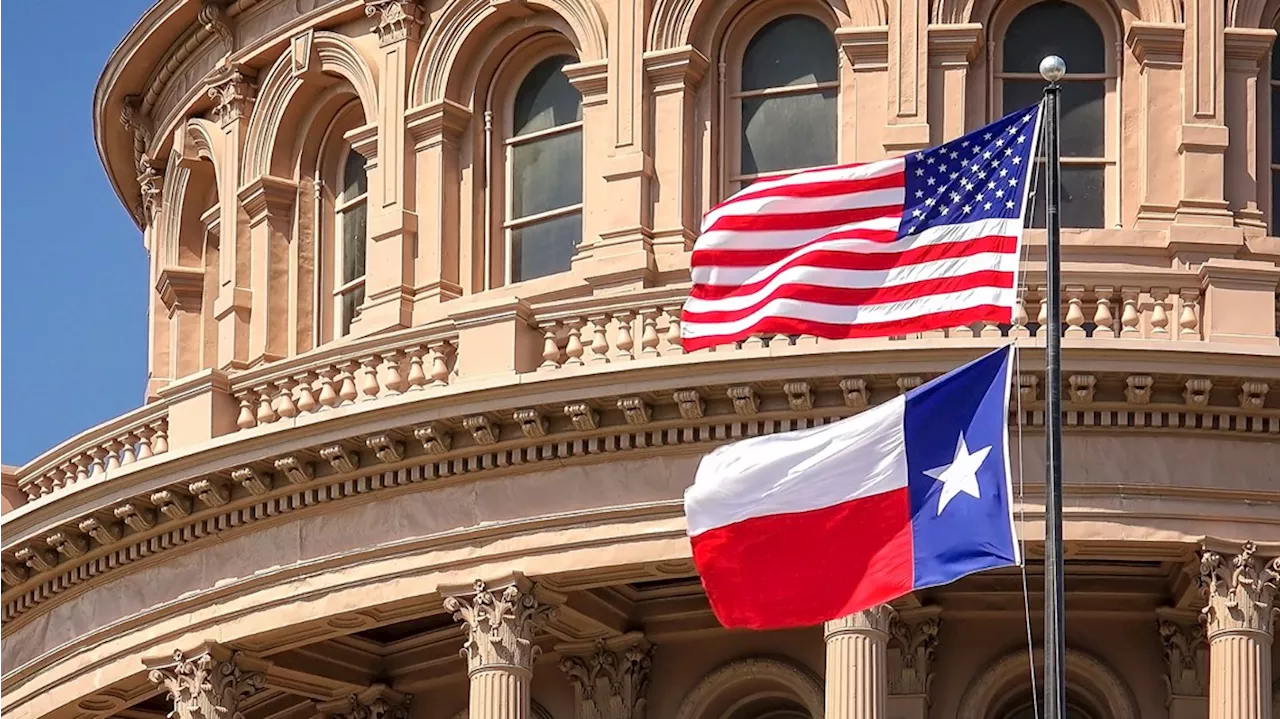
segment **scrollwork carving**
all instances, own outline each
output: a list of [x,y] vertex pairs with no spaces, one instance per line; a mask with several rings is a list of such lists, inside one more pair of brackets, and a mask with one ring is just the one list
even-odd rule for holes
[[376,30],[381,44],[386,45],[401,40],[416,40],[424,23],[422,8],[418,0],[365,0],[365,12],[368,17],[377,16]]
[[491,589],[482,579],[474,583],[474,593],[467,597],[446,597],[443,607],[466,625],[468,636],[460,653],[468,662],[469,670],[473,672],[497,666],[515,667],[530,671],[539,650],[532,642],[537,626],[555,618],[556,607],[542,604],[535,596],[533,588],[521,580],[503,587]]
[[586,655],[567,655],[561,659],[559,666],[569,677],[579,701],[579,719],[645,719],[646,697],[652,663],[652,645],[641,639],[622,649],[610,648],[603,638],[595,643],[594,651]]
[[239,655],[231,654],[224,658],[216,657],[213,651],[206,651],[188,658],[181,650],[175,650],[172,665],[152,669],[148,676],[151,682],[166,689],[173,704],[171,719],[243,719],[244,715],[239,710],[239,701],[264,687],[264,677],[261,673],[242,670],[237,660]]
[[1207,692],[1207,658],[1204,628],[1196,624],[1186,625],[1167,619],[1159,619],[1158,629],[1163,645],[1163,655],[1168,674],[1164,678],[1169,699],[1175,696],[1205,696]]
[[1235,556],[1225,557],[1217,552],[1206,549],[1200,553],[1200,572],[1196,580],[1207,603],[1202,613],[1210,639],[1217,633],[1232,630],[1250,630],[1270,633],[1275,609],[1274,602],[1280,581],[1280,558],[1266,559],[1257,556],[1257,545],[1253,542],[1246,542]]
[[936,655],[940,620],[936,617],[928,617],[916,622],[907,622],[896,616],[890,620],[889,693],[897,695],[928,695],[933,675],[930,669]]

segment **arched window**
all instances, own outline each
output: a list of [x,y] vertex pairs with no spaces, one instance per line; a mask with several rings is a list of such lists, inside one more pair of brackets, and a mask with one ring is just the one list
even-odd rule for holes
[[[1043,713],[1043,709],[1038,715],[1035,705],[1028,703],[1004,715],[998,719],[1035,719]],[[1093,719],[1089,713],[1081,709],[1074,704],[1067,703],[1064,719]]]
[[341,176],[341,191],[335,199],[336,227],[337,232],[334,291],[335,308],[338,319],[338,336],[344,336],[350,332],[351,324],[357,316],[365,295],[365,271],[367,224],[367,202],[368,184],[365,158],[354,150],[347,149]]
[[[1106,187],[1115,181],[1108,130],[1115,87],[1114,71],[1108,63],[1107,43],[1097,21],[1083,7],[1064,0],[1046,0],[1023,9],[1009,23],[1003,34],[995,85],[1004,114],[1040,101],[1045,84],[1039,73],[1039,62],[1047,55],[1056,54],[1065,59],[1068,72],[1061,92],[1060,125],[1062,224],[1066,227],[1093,228],[1105,226],[1109,208]],[[1044,183],[1041,175],[1033,209],[1033,226],[1044,227]]]
[[582,239],[583,150],[582,145],[582,97],[561,69],[574,58],[567,56],[553,56],[538,63],[523,80],[515,94],[509,122],[510,134],[506,140],[507,202],[504,230],[506,234],[508,281],[519,282],[568,270],[576,247]]
[[[737,141],[740,145],[736,163],[728,169],[729,192],[736,191],[765,175],[833,164],[837,161],[839,58],[832,31],[818,19],[805,15],[792,14],[776,18],[759,29],[751,38],[742,54],[740,70],[730,81],[729,103],[736,116]],[[727,157],[734,154],[726,147]]]
[[1270,220],[1269,226],[1271,235],[1280,234],[1280,49],[1272,48],[1271,55],[1270,88],[1270,113],[1271,135],[1270,163],[1271,197]]

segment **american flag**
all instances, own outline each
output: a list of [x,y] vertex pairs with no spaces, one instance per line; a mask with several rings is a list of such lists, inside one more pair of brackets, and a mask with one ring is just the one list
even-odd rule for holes
[[755,335],[811,335],[834,339],[899,335],[989,321],[1010,322],[1015,299],[1020,244],[1039,124],[1039,104],[1008,115],[944,145],[883,161],[818,169],[754,183],[707,212],[691,258],[693,287],[682,311],[682,345],[688,351],[736,341]]

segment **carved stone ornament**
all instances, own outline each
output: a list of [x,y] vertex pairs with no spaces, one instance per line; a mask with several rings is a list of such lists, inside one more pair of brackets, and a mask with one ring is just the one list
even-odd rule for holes
[[1241,408],[1247,410],[1260,410],[1264,408],[1267,394],[1269,390],[1269,384],[1261,381],[1247,381],[1242,384],[1242,387],[1238,397]]
[[209,32],[219,37],[227,46],[230,53],[234,48],[234,34],[225,12],[226,0],[205,0],[203,5],[197,17],[198,22]]
[[618,409],[622,411],[627,424],[633,426],[639,426],[649,423],[651,419],[651,407],[639,397],[632,396],[618,399],[617,404]]
[[904,621],[896,616],[890,622],[890,642],[888,655],[889,671],[889,693],[896,695],[928,695],[933,675],[930,669],[936,655],[940,622],[939,617],[931,616],[915,622]]
[[137,179],[139,185],[141,201],[146,220],[150,223],[157,215],[162,205],[162,196],[163,176],[152,164],[151,158],[144,154],[138,159],[138,169],[139,173]]
[[742,385],[729,387],[727,393],[733,403],[735,411],[739,416],[749,417],[757,414],[759,409],[759,397],[751,386]]
[[564,406],[564,413],[569,419],[573,427],[579,431],[589,431],[597,429],[599,425],[599,416],[597,412],[586,403],[572,403]]
[[[242,467],[231,471],[231,477],[233,481],[255,496],[266,494],[273,487],[273,481],[271,475],[260,472],[255,467]],[[276,460],[278,465],[281,460]]]
[[784,383],[783,388],[783,392],[787,397],[789,406],[792,411],[801,412],[812,410],[813,406],[813,395],[809,383],[801,381]]
[[414,429],[414,436],[422,444],[425,451],[430,454],[445,454],[452,448],[452,434],[445,429],[434,424],[428,424]]
[[369,449],[373,450],[380,462],[389,463],[401,461],[404,457],[404,444],[387,434],[379,434],[367,438],[366,443]]
[[311,464],[295,456],[286,456],[276,460],[274,464],[276,470],[282,473],[288,481],[294,484],[303,484],[311,480],[314,476],[314,470]]
[[381,44],[385,45],[402,40],[413,40],[417,38],[424,22],[422,8],[417,0],[365,0],[365,12],[368,17],[377,17],[376,28]]
[[225,125],[243,117],[247,118],[255,98],[256,88],[253,82],[253,74],[238,66],[229,66],[214,73],[209,80],[208,95],[216,101],[212,114],[219,123]]
[[700,419],[704,416],[705,408],[705,402],[697,390],[679,390],[674,393],[673,398],[677,404],[681,417],[687,420],[696,419]]
[[534,408],[518,409],[513,414],[514,421],[519,425],[524,436],[531,439],[541,438],[547,435],[549,428],[549,423],[546,417],[538,410]]
[[1131,375],[1126,378],[1126,386],[1125,395],[1128,402],[1137,405],[1142,405],[1149,404],[1151,400],[1151,394],[1154,382],[1152,377],[1148,375]]
[[624,648],[610,648],[604,639],[598,639],[592,653],[584,656],[567,654],[559,662],[560,669],[566,673],[574,686],[579,705],[578,719],[645,719],[646,699],[652,662],[652,645],[641,639]]
[[866,408],[869,404],[869,393],[865,379],[851,377],[842,379],[839,384],[842,391],[846,407],[858,410]]
[[532,641],[537,626],[553,619],[557,611],[555,607],[542,604],[534,595],[534,589],[527,582],[519,581],[500,588],[490,589],[484,581],[478,579],[474,585],[474,593],[468,597],[447,597],[444,601],[444,608],[465,624],[468,635],[460,654],[467,659],[470,673],[500,667],[515,668],[532,671],[533,662],[539,651]]
[[173,653],[173,663],[169,666],[153,668],[148,675],[151,682],[166,689],[173,704],[171,719],[244,719],[238,705],[242,699],[263,688],[265,679],[261,673],[242,670],[238,664],[236,655],[217,657],[209,650],[188,658],[180,649]]
[[407,719],[411,697],[388,688],[384,685],[376,684],[357,694],[353,694],[317,705],[318,713],[336,719]]
[[875,607],[826,622],[824,626],[824,633],[827,638],[840,634],[878,632],[888,637],[890,630],[891,624],[897,615],[897,611],[887,604],[882,604]]
[[1213,385],[1212,381],[1206,378],[1195,378],[1187,380],[1185,385],[1185,389],[1183,394],[1186,406],[1193,408],[1202,408],[1208,405],[1211,390]]
[[499,426],[495,424],[485,415],[476,415],[463,418],[463,427],[471,432],[476,443],[482,445],[495,444],[500,437]]
[[1235,630],[1246,630],[1271,634],[1277,586],[1280,581],[1280,558],[1266,559],[1256,556],[1257,545],[1248,541],[1235,556],[1226,557],[1215,551],[1205,550],[1200,553],[1200,572],[1197,578],[1201,592],[1208,605],[1201,611],[1211,641],[1217,633]]
[[1094,401],[1096,386],[1096,376],[1081,374],[1069,376],[1068,381],[1070,387],[1069,398],[1070,403],[1082,405],[1090,404]]
[[1168,673],[1164,678],[1169,698],[1177,696],[1207,696],[1208,662],[1204,628],[1197,624],[1184,624],[1163,618],[1158,621],[1158,629],[1162,640],[1164,660]]
[[336,472],[343,473],[354,471],[360,467],[359,455],[351,451],[341,444],[337,444],[321,449],[320,454],[322,458],[329,462]]

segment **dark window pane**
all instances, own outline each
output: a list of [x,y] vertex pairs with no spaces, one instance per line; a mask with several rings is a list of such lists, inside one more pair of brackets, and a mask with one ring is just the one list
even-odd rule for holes
[[[1060,151],[1063,157],[1105,157],[1105,81],[1069,81],[1063,83],[1060,106]],[[1039,102],[1046,84],[1040,80],[1003,80],[1003,112],[1008,113]]]
[[581,120],[581,94],[570,83],[562,71],[564,65],[574,61],[570,56],[556,56],[545,60],[535,66],[520,86],[515,97],[513,119],[513,134],[517,136],[543,130]]
[[1274,80],[1280,79],[1280,52],[1273,48],[1271,55],[1271,79]]
[[1271,234],[1274,235],[1280,234],[1280,172],[1273,171],[1270,176],[1271,178],[1271,197],[1270,220]]
[[1059,0],[1047,0],[1024,9],[1010,24],[1004,38],[1002,68],[1004,72],[1038,73],[1039,63],[1046,55],[1055,54],[1064,58],[1069,73],[1105,73],[1106,48],[1101,30],[1088,13],[1077,5]]
[[[1280,87],[1274,86],[1271,89],[1271,155],[1273,163],[1280,163]],[[1280,54],[1279,50],[1276,54]]]
[[833,35],[825,25],[816,19],[805,15],[788,15],[770,22],[753,37],[745,51],[742,70],[742,89],[746,91],[797,85],[836,81],[838,76],[838,56]]
[[[1104,186],[1104,167],[1099,165],[1063,165],[1061,175],[1061,226],[1068,228],[1100,228],[1104,226],[1105,207]],[[1030,210],[1032,221],[1030,227],[1045,228],[1045,187],[1044,166],[1042,162],[1037,164],[1035,182],[1035,192]]]
[[512,146],[512,220],[582,202],[582,132],[575,130]]
[[581,213],[574,213],[521,227],[512,231],[512,281],[517,282],[567,271],[576,248],[582,237]]
[[345,284],[365,275],[367,205],[363,202],[344,211],[342,218],[342,283]]
[[342,295],[342,335],[348,334],[353,320],[359,313],[359,307],[363,302],[365,293],[363,285]]
[[836,161],[837,108],[835,88],[828,90],[791,95],[749,98],[742,100],[742,174],[751,174],[832,164]]
[[347,152],[343,174],[343,190],[342,199],[349,200],[367,191],[367,179],[366,160],[362,155],[352,150]]

